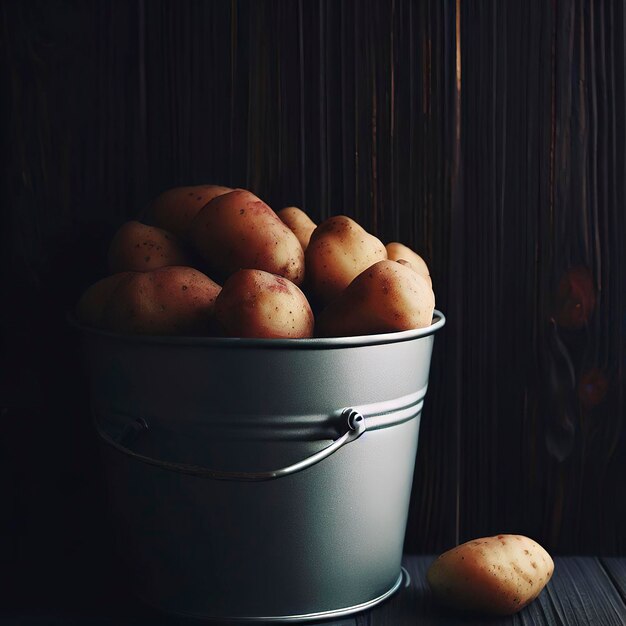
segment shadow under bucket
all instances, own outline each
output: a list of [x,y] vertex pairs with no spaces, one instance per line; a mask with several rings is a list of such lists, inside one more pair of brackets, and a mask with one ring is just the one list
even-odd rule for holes
[[126,336],[81,327],[91,375],[91,398],[96,428],[102,441],[112,517],[136,596],[164,611],[203,619],[296,622],[345,615],[373,606],[393,593],[401,584],[401,560],[418,439],[421,410],[426,393],[434,333],[444,325],[445,317],[436,310],[432,325],[425,329],[360,337],[291,340]]

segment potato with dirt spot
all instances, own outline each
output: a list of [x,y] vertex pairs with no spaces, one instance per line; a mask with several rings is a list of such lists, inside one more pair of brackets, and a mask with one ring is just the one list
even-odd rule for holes
[[304,251],[307,249],[312,233],[316,229],[316,225],[305,212],[297,207],[292,206],[281,209],[277,214],[279,217],[292,231],[298,239]]
[[394,261],[384,260],[376,263],[358,275],[348,287],[322,311],[317,320],[316,335],[323,337],[334,337],[364,335],[394,332],[426,327],[432,323],[435,300],[433,292],[427,280],[405,265]]
[[171,232],[181,239],[185,237],[188,228],[194,218],[205,205],[217,196],[230,192],[231,188],[218,185],[205,184],[205,185],[179,187],[168,190],[159,195],[148,209],[149,219],[156,225]]
[[225,283],[215,304],[215,318],[225,335],[233,337],[262,338],[304,338],[313,336],[314,318],[309,304],[303,292],[294,284],[285,278],[260,270],[243,269],[233,274]]
[[108,253],[108,263],[111,273],[117,273],[125,271],[150,271],[161,267],[177,265],[187,265],[189,260],[187,254],[175,236],[165,230],[136,221],[129,221],[122,225],[115,234],[111,242]]
[[386,245],[387,255],[390,260],[398,261],[402,259],[407,261],[412,269],[429,280],[432,286],[432,283],[428,267],[423,259],[409,247],[397,242],[392,242]]
[[513,614],[534,600],[540,593],[554,572],[554,563],[549,554],[537,543],[525,536],[504,534],[470,541],[446,552],[437,558],[429,568],[427,578],[434,595],[443,604],[462,611],[504,615]]
[[341,294],[362,271],[379,261],[387,258],[387,252],[381,241],[366,231],[352,219],[346,216],[341,215],[327,219],[316,228],[312,235],[305,254],[307,277],[307,284],[318,303],[326,304]]
[[199,271],[189,267],[174,266],[161,268],[150,272],[133,273],[128,280],[121,281],[103,308],[102,321],[104,327],[121,333],[159,335],[200,335],[210,333],[213,317],[215,301],[220,290],[220,286]]
[[298,239],[269,206],[249,191],[239,189],[217,197],[204,207],[194,220],[189,231],[189,238],[195,250],[207,264],[212,275],[222,278],[226,278],[240,269],[258,269],[287,278],[296,285],[301,284],[304,278],[304,254]]
[[104,328],[104,323],[102,317],[103,311],[116,289],[122,282],[130,279],[136,273],[132,272],[121,272],[100,280],[88,287],[81,297],[77,305],[76,310],[77,319],[84,324],[97,328]]

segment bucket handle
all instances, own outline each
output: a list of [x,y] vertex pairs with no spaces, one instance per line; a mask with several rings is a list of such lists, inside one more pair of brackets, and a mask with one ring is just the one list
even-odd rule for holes
[[[106,432],[99,423],[97,419],[94,420],[97,433],[104,442],[118,451],[139,461],[165,470],[197,477],[225,481],[248,482],[258,482],[272,480],[297,473],[314,465],[330,456],[342,447],[358,438],[365,432],[367,427],[363,415],[353,408],[345,408],[341,415],[346,421],[347,430],[330,445],[305,459],[280,469],[260,472],[232,472],[209,469],[201,466],[160,460],[135,452],[121,443]],[[138,418],[128,426],[137,434],[144,430],[148,430],[148,426],[143,418]],[[130,428],[126,427],[120,438],[124,438]]]

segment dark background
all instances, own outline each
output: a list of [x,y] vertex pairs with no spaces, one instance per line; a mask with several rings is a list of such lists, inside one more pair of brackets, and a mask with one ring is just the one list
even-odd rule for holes
[[262,1],[4,1],[0,3],[2,50],[1,308],[2,336],[0,407],[2,594],[11,607],[90,602],[121,580],[110,554],[105,498],[76,337],[64,317],[83,288],[104,274],[106,243],[120,222],[137,214],[155,194],[174,185],[213,182],[250,188],[275,208],[297,204],[318,221],[336,212],[351,215],[384,240],[400,240],[414,247],[430,264],[438,306],[449,320],[436,342],[429,393],[424,411],[406,547],[409,552],[436,552],[473,537],[500,532],[527,533],[555,553],[626,554],[626,436],[624,426],[626,179],[626,8],[624,2],[458,0]]

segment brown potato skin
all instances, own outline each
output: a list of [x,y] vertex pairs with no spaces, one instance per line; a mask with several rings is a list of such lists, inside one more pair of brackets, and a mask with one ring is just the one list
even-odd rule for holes
[[253,338],[304,338],[313,336],[314,320],[310,305],[302,291],[294,284],[285,278],[260,270],[243,269],[231,275],[224,285],[217,299],[215,307],[215,319],[226,336]]
[[109,269],[113,274],[125,271],[150,271],[162,267],[176,265],[187,265],[189,261],[188,256],[179,241],[170,233],[160,228],[144,224],[138,221],[129,221],[122,225],[115,234],[109,247],[108,258]]
[[379,261],[388,258],[385,246],[375,237],[367,232],[351,218],[342,215],[328,218],[316,228],[312,235],[305,254],[307,274],[307,284],[318,303],[325,304],[337,297],[362,271]]
[[77,305],[76,310],[77,319],[84,324],[97,328],[103,328],[105,324],[102,318],[104,309],[119,285],[124,281],[128,281],[134,274],[134,272],[121,272],[100,280],[90,286],[82,295]]
[[552,575],[554,568],[553,560],[543,548],[531,539],[520,535],[499,535],[470,541],[446,552],[436,559],[428,570],[427,579],[436,598],[443,604],[464,612],[475,612],[498,615],[509,615],[515,613],[534,600],[540,593]]
[[147,272],[131,274],[130,279],[120,283],[104,307],[102,317],[104,327],[121,333],[157,335],[200,335],[210,333],[213,317],[215,301],[220,291],[220,286],[199,271],[189,267],[170,266]]
[[430,276],[429,269],[422,257],[420,256],[407,246],[398,242],[392,242],[386,245],[387,255],[390,260],[398,261],[402,259],[408,261],[411,268],[419,274],[427,278],[432,286],[432,281]]
[[279,217],[292,231],[298,239],[302,247],[303,251],[306,251],[312,234],[317,226],[306,213],[297,207],[292,206],[281,209],[277,214]]
[[346,289],[322,311],[317,320],[316,335],[323,337],[335,337],[364,335],[395,332],[425,327],[431,325],[435,301],[434,295],[426,279],[404,265],[394,261],[384,260],[376,263],[358,275]]
[[189,238],[194,248],[207,264],[212,275],[225,278],[241,269],[258,269],[284,277],[297,285],[301,284],[304,278],[304,253],[296,236],[280,219],[271,208],[251,192],[244,190],[236,190],[216,198],[204,207],[193,221],[189,231]]
[[231,188],[218,185],[205,184],[205,185],[178,187],[166,191],[155,198],[148,212],[150,219],[157,226],[166,230],[183,239],[192,221],[200,210],[209,202],[217,196],[230,192]]

